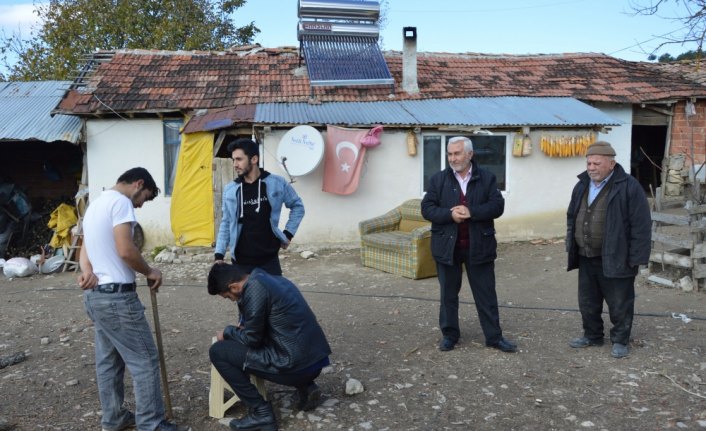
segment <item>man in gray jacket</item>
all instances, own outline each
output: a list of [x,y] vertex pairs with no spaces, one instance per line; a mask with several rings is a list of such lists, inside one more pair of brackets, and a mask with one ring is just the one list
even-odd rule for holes
[[[229,248],[232,262],[248,272],[256,268],[261,268],[274,275],[282,275],[278,252],[280,248],[287,248],[304,216],[304,204],[290,184],[282,177],[260,169],[259,165],[260,157],[258,144],[250,139],[239,139],[228,144],[228,151],[232,154],[233,165],[238,177],[235,181],[227,185],[223,193],[222,204],[222,217],[216,241],[215,256],[216,263],[224,263],[224,256]],[[283,205],[290,209],[289,217],[284,230],[280,230],[279,226],[281,210]]]
[[649,207],[644,191],[637,180],[625,172],[621,165],[615,162],[616,152],[608,142],[599,141],[588,147],[586,160],[588,169],[578,176],[579,180],[573,190],[567,214],[566,246],[568,254],[568,270],[579,268],[578,281],[578,299],[583,325],[584,336],[570,340],[569,345],[574,348],[604,345],[604,329],[602,315],[603,301],[607,302],[610,319],[613,325],[610,331],[613,358],[622,358],[629,354],[628,346],[633,320],[635,295],[634,282],[640,265],[648,264],[651,246],[651,219]]

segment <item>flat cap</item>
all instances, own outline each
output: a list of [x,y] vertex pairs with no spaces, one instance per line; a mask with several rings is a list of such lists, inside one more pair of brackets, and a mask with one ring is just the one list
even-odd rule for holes
[[598,141],[588,146],[586,156],[595,155],[612,156],[616,156],[616,153],[610,143],[603,141]]

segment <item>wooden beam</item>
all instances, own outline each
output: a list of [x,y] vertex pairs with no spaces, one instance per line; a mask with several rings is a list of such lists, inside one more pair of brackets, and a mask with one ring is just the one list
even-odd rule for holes
[[698,205],[687,210],[690,215],[694,215],[705,214],[706,212],[706,205]]
[[706,220],[700,219],[701,220],[696,220],[690,223],[689,232],[692,233],[697,233],[702,232],[706,230]]
[[646,279],[650,282],[658,284],[669,287],[675,287],[675,286],[672,280],[670,280],[660,277],[653,275],[651,275]]
[[219,132],[219,133],[215,143],[213,152],[213,156],[216,157],[216,156],[220,150],[220,148],[227,134],[225,130],[223,130]]
[[694,246],[692,257],[693,258],[695,259],[706,258],[706,243],[701,243]]
[[693,262],[691,257],[673,253],[667,252],[655,252],[653,251],[650,256],[650,261],[655,262],[666,264],[683,268],[693,268]]
[[661,222],[670,224],[675,225],[685,226],[689,226],[690,218],[689,216],[681,216],[677,215],[658,212],[652,212],[651,215],[653,221]]
[[694,242],[690,239],[681,239],[675,236],[656,232],[652,232],[652,241],[661,243],[673,246],[688,249],[692,249]]
[[696,263],[692,272],[692,277],[696,279],[702,278],[706,278],[706,264],[697,264]]

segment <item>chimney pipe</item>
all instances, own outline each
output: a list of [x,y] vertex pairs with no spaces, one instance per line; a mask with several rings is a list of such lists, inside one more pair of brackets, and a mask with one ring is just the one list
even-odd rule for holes
[[416,27],[403,27],[403,49],[402,72],[403,77],[402,84],[403,91],[412,94],[419,93],[417,78],[417,31]]

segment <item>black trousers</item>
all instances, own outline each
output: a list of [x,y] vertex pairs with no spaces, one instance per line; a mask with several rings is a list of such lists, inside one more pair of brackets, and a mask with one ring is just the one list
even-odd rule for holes
[[235,259],[232,259],[232,264],[237,266],[243,271],[249,274],[256,268],[259,268],[272,275],[278,276],[282,276],[282,271],[280,261],[278,255],[276,255],[269,260],[259,264],[245,264],[237,262]]
[[321,371],[320,369],[312,373],[268,373],[244,367],[248,347],[238,341],[230,340],[223,340],[213,344],[209,351],[209,356],[212,363],[224,379],[247,407],[254,407],[266,402],[249,379],[251,374],[281,385],[294,387],[298,389],[304,389],[318,377]]
[[635,277],[617,278],[604,277],[602,258],[598,257],[589,258],[579,255],[578,296],[578,301],[583,323],[584,336],[592,340],[604,338],[604,326],[602,317],[603,301],[607,302],[610,320],[613,326],[610,331],[610,339],[612,343],[628,344],[633,323],[635,295],[634,285]]
[[459,317],[459,294],[462,283],[463,267],[464,265],[473,296],[480,323],[485,339],[486,345],[496,345],[502,337],[499,319],[498,303],[495,287],[494,262],[479,264],[471,264],[468,250],[456,250],[454,254],[454,265],[447,265],[437,262],[437,269],[440,286],[440,302],[439,325],[444,337],[456,341],[460,338]]

